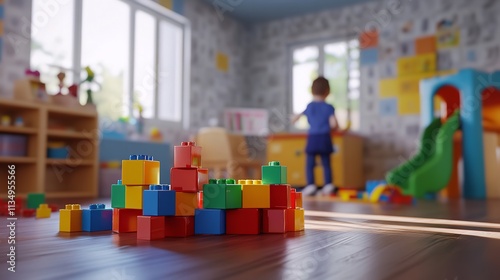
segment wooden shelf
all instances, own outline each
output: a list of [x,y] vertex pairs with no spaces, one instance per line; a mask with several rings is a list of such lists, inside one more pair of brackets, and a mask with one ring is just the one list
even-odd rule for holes
[[59,130],[55,129],[49,129],[47,132],[48,137],[68,138],[71,139],[98,139],[97,135],[92,135],[92,133],[88,133],[76,131]]
[[81,166],[90,166],[97,163],[95,160],[81,159],[82,160],[68,158],[70,159],[55,159],[47,158],[46,160],[46,164],[49,165],[66,165],[74,167]]
[[10,163],[14,164],[25,163],[36,163],[36,158],[32,157],[6,157],[0,156],[0,163]]
[[46,192],[46,197],[49,198],[78,198],[87,197],[92,198],[90,197],[95,197],[95,194],[91,192],[52,192],[48,191],[50,192]]
[[28,101],[24,101],[11,99],[0,99],[0,107],[13,107],[27,109],[31,109],[35,110],[39,108],[42,103],[32,102]]
[[6,126],[0,126],[0,132],[8,133],[21,134],[35,134],[39,131],[35,128],[27,127]]
[[79,107],[73,108],[75,107],[66,107],[54,105],[48,105],[47,108],[49,114],[70,115],[70,116],[81,117],[87,117],[92,118],[96,116],[96,110],[93,108]]

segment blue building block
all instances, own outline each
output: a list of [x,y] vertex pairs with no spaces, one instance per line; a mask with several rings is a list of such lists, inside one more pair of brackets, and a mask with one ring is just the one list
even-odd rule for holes
[[176,208],[176,191],[171,191],[169,185],[164,184],[162,185],[150,185],[150,189],[143,192],[143,216],[175,216]]
[[195,209],[195,234],[205,234],[220,235],[225,234],[226,218],[225,214],[225,210],[217,209]]
[[88,209],[83,209],[82,214],[82,231],[94,232],[95,231],[106,231],[112,229],[112,209],[105,209],[105,204],[91,204]]

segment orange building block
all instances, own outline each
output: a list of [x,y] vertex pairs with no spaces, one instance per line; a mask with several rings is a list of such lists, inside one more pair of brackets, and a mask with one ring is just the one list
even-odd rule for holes
[[160,184],[160,161],[144,160],[122,160],[122,184],[130,186],[141,185],[155,185]]
[[280,208],[285,209],[290,208],[291,202],[290,195],[291,197],[291,186],[288,184],[273,184],[271,185],[270,186],[270,208]]
[[113,223],[112,228],[113,232],[119,233],[128,232],[137,232],[137,217],[142,215],[142,209],[132,209],[114,208],[113,211]]
[[180,146],[174,146],[174,168],[198,167],[201,167],[201,147],[196,146],[195,142],[182,142]]
[[165,237],[185,237],[194,235],[194,216],[184,217],[171,216],[167,216],[165,219]]
[[270,208],[270,185],[263,185],[261,180],[238,180],[238,184],[242,186],[242,208]]
[[176,210],[175,215],[178,216],[194,216],[195,209],[197,208],[198,204],[198,193],[175,192],[176,198]]
[[203,192],[201,191],[197,193],[198,204],[197,207],[199,209],[203,209]]
[[263,209],[262,228],[262,233],[286,233],[286,209]]
[[137,239],[144,240],[152,240],[161,239],[165,237],[165,216],[137,216]]
[[173,167],[175,168],[171,168],[171,189],[180,192],[192,192],[194,193],[198,191],[198,172],[197,168],[179,168]]
[[243,209],[232,209],[226,210],[226,234],[258,234],[261,232],[262,220],[262,209],[241,208]]
[[436,36],[428,36],[424,37],[416,38],[415,43],[415,54],[420,55],[418,54],[423,54],[436,53],[437,49],[437,47]]
[[295,195],[295,208],[301,208],[303,207],[303,203],[302,194],[301,192],[296,192]]

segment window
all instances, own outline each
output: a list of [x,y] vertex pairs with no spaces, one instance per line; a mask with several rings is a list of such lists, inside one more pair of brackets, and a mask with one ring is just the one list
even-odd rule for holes
[[143,117],[154,122],[167,122],[187,125],[187,110],[189,106],[189,82],[190,32],[188,22],[182,17],[148,0],[74,0],[50,2],[43,0],[33,0],[32,25],[31,68],[40,70],[42,81],[46,82],[48,94],[55,94],[60,90],[57,75],[60,71],[66,72],[66,84],[78,83],[85,78],[84,69],[88,65],[96,75],[94,85],[81,84],[80,89],[80,103],[86,103],[86,91],[89,85],[94,92],[93,98],[97,106],[100,117],[115,120],[121,117],[137,117],[138,108],[142,108]]
[[[329,41],[299,46],[292,48],[291,56],[292,66],[291,72],[292,80],[292,102],[291,107],[294,114],[302,113],[305,109],[308,103],[312,100],[311,87],[312,81],[319,76],[323,76],[330,81],[331,92],[326,101],[331,104],[336,108],[336,115],[341,128],[349,127],[354,130],[359,130],[359,91],[360,82],[359,59],[359,45],[357,40],[352,40],[332,42]],[[296,125],[296,129],[308,129],[308,124],[306,118],[301,118]]]

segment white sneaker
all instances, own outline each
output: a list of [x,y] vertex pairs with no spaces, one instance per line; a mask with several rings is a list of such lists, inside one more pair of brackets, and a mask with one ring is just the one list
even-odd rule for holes
[[317,189],[317,186],[313,184],[311,184],[307,186],[301,191],[303,195],[308,196],[313,196]]
[[321,195],[329,196],[334,192],[335,188],[335,186],[333,184],[329,183],[322,187],[319,193],[321,193]]

